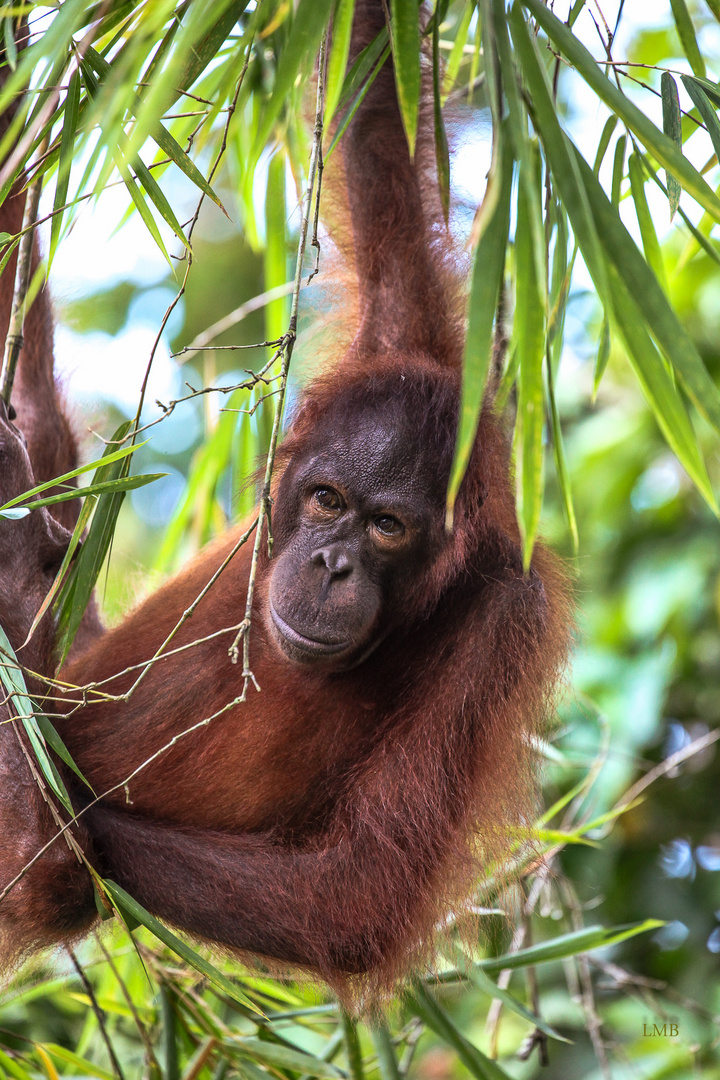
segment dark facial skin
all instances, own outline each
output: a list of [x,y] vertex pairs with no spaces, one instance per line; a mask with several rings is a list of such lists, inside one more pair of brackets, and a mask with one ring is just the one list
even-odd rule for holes
[[442,535],[442,484],[429,471],[412,435],[371,414],[353,419],[353,430],[319,439],[317,449],[290,463],[281,482],[275,514],[279,553],[272,568],[267,619],[273,637],[287,658],[296,663],[340,670],[356,666],[374,649],[392,627],[395,607],[406,586],[439,548]]

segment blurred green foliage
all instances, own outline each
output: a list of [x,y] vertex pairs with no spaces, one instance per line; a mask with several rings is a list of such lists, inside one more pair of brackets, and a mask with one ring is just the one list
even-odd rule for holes
[[[720,1077],[720,753],[712,739],[720,720],[720,536],[717,519],[673,454],[632,372],[618,327],[608,322],[607,368],[592,401],[604,315],[580,257],[553,351],[557,402],[568,471],[565,484],[549,468],[540,530],[576,569],[577,645],[556,728],[542,748],[545,805],[557,809],[537,830],[537,845],[552,854],[548,868],[530,867],[520,890],[497,894],[480,884],[478,902],[496,909],[465,949],[480,961],[596,924],[613,927],[656,919],[666,923],[616,945],[519,969],[499,983],[570,1043],[548,1037],[549,1070],[542,1070],[531,1019],[493,1003],[483,976],[417,986],[379,1017],[353,1024],[327,990],[246,971],[222,958],[218,964],[267,1015],[264,1021],[201,979],[145,930],[129,937],[116,922],[78,951],[94,1001],[65,954],[36,958],[0,1001],[0,1077],[112,1076],[184,1078],[346,1076],[443,1080],[447,1077],[677,1078]],[[306,167],[308,141],[301,83],[287,73],[288,56],[309,80],[315,52],[296,31],[313,6],[304,0],[291,20],[289,3],[237,5],[239,23],[192,91],[212,104],[195,143],[206,174],[246,52],[256,40],[216,191],[237,226],[206,200],[193,240],[193,267],[164,345],[178,352],[240,306],[292,277],[297,234],[295,203]],[[253,472],[267,448],[272,398],[251,415],[220,410],[252,406],[238,391],[186,401],[153,430],[133,468],[168,473],[166,480],[133,493],[124,504],[100,592],[106,616],[112,620],[208,539],[255,506]],[[712,219],[682,194],[694,237],[646,175],[644,188],[661,246],[663,288],[716,385],[720,380],[720,266]],[[455,167],[490,107],[481,42],[492,5],[468,2],[442,3],[439,43],[455,81]],[[159,324],[184,268],[148,287],[139,279],[113,280],[58,306],[61,323],[76,334],[121,334],[141,315]],[[212,340],[213,350],[182,355],[176,387],[232,386],[272,354],[218,349],[275,339],[287,326],[287,297],[258,308]],[[680,34],[685,0],[654,13],[652,27],[628,4],[621,56],[634,63],[690,70]],[[577,73],[562,65],[558,87],[561,116],[591,165],[606,116]],[[322,274],[303,296],[294,378],[310,374],[334,298]],[[634,148],[620,123],[613,133],[599,176],[637,243],[642,244],[625,154]],[[688,9],[708,67],[720,71],[720,41],[715,6],[697,1]],[[662,125],[659,103],[660,73],[649,67],[627,69],[621,87]],[[137,9],[150,22],[127,71],[140,72],[173,5],[127,5],[125,18]],[[86,412],[110,430],[133,415],[114,392],[124,375],[119,370]],[[717,434],[693,412],[694,432],[715,493],[720,490]],[[192,214],[197,193],[171,170],[162,184],[181,222]],[[93,108],[108,111],[102,138],[109,145],[133,99],[131,90],[119,101],[108,90]],[[167,101],[177,62],[164,79],[133,146],[144,149],[155,117],[178,107]],[[194,12],[196,40],[234,6],[224,3]],[[97,151],[85,146],[77,159],[94,184],[108,181]],[[450,211],[453,228],[464,242],[475,206],[469,197]],[[659,773],[626,812],[602,821],[653,769]],[[578,35],[600,56],[590,14],[576,5]],[[178,142],[185,143],[198,115],[166,121]],[[577,522],[580,549],[575,555],[565,515],[569,491]],[[527,464],[536,469],[551,438],[548,423]],[[515,282],[513,221],[510,226],[507,281]],[[702,747],[673,768],[666,761],[696,743]],[[688,151],[701,167],[712,152],[707,139],[703,152]],[[148,424],[161,414],[150,400],[141,419]],[[268,134],[268,146],[257,146],[257,131]],[[508,376],[509,416],[516,408]],[[406,123],[413,123],[411,86]],[[310,20],[317,39],[323,19]]]

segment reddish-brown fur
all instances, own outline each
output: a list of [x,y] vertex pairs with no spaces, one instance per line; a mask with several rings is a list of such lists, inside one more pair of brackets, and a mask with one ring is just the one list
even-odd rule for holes
[[[252,665],[262,690],[180,740],[81,817],[103,874],[119,882],[152,912],[195,935],[265,959],[309,969],[338,985],[349,975],[367,974],[375,984],[387,983],[427,948],[437,919],[466,895],[477,862],[507,851],[506,828],[533,807],[530,737],[538,728],[567,650],[568,616],[563,574],[549,551],[538,545],[529,575],[522,573],[506,433],[486,407],[458,503],[454,530],[429,568],[403,598],[398,628],[358,668],[333,674],[292,665],[273,647],[263,621],[271,561],[261,563],[251,643]],[[410,418],[423,432],[430,468],[447,469],[455,435],[462,349],[462,313],[432,176],[432,121],[424,104],[415,163],[409,160],[394,91],[392,67],[385,66],[345,137],[343,168],[353,237],[346,247],[360,280],[359,327],[346,356],[307,389],[280,454],[281,469],[326,429],[345,427],[367,406]],[[225,707],[241,690],[240,669],[228,659],[229,633],[158,661],[127,702],[97,702],[57,723],[72,754],[98,794],[121,782],[178,734]],[[63,677],[80,684],[113,678],[106,688],[116,694],[127,690],[135,676],[117,673],[152,656],[237,541],[235,528],[72,662]],[[92,918],[90,889],[75,891],[76,918],[60,917],[50,885],[60,863],[77,882],[75,859],[57,842],[53,859],[39,862],[8,916],[4,932],[16,949],[84,929]],[[0,803],[0,890],[31,851],[52,834],[22,760],[16,755]],[[245,600],[251,550],[243,548],[173,641],[174,649],[239,622]],[[30,456],[42,476],[67,468],[76,451],[52,388],[35,395]],[[374,37],[383,20],[381,0],[357,0],[353,53]],[[49,466],[37,444],[50,425],[60,425],[51,437],[58,453]],[[51,388],[51,338],[45,335],[39,355]],[[52,667],[48,638],[33,662],[46,674]],[[35,304],[43,334],[50,335],[44,297]],[[8,309],[9,274],[0,285],[0,314]],[[33,362],[24,354],[26,382]]]

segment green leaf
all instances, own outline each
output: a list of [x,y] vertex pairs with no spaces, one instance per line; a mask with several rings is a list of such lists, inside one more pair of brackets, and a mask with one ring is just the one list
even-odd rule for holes
[[66,96],[60,145],[58,169],[53,210],[55,215],[52,219],[50,247],[47,264],[51,265],[60,239],[63,217],[63,208],[66,202],[76,134],[78,129],[78,115],[80,95],[80,73],[76,70],[71,77]]
[[295,85],[296,81],[303,71],[303,64],[317,49],[329,19],[333,0],[299,0],[293,19],[288,40],[278,61],[275,82],[272,93],[266,104],[258,124],[254,145],[247,167],[252,170],[270,136],[271,131]]
[[686,57],[695,75],[704,77],[706,73],[705,63],[700,51],[692,21],[685,0],[670,0],[672,12],[679,38]]
[[558,46],[589,86],[623,121],[637,136],[662,166],[670,170],[692,197],[720,222],[720,200],[697,171],[683,155],[675,143],[658,129],[640,108],[628,99],[602,72],[593,56],[564,23],[557,18],[541,0],[522,0],[523,6],[527,8],[553,42]]
[[[147,440],[142,442],[112,450],[109,443],[106,453],[103,457],[41,484],[8,501],[0,509],[5,509],[27,501],[37,494],[63,484],[80,475],[123,459],[129,456],[136,451],[147,444]],[[79,497],[81,492],[75,488],[75,497]]]
[[452,90],[457,78],[464,53],[464,47],[466,43],[471,20],[474,12],[474,3],[466,3],[464,7],[457,26],[455,39],[445,68],[442,91],[443,103]]
[[376,1021],[370,1028],[371,1037],[377,1054],[381,1080],[400,1080],[400,1075],[397,1058],[391,1037],[387,1025],[380,1021]]
[[451,958],[459,970],[465,972],[469,981],[484,994],[501,1001],[507,1008],[554,1039],[572,1045],[572,1040],[566,1038],[545,1022],[543,1018],[526,1007],[513,995],[496,984],[486,973],[480,965],[474,963],[458,948],[452,948],[451,953]]
[[417,0],[390,0],[391,28],[391,42],[393,55],[395,79],[401,115],[411,159],[414,155],[418,123],[421,79],[420,72],[420,38],[418,5]]
[[694,344],[682,325],[659,284],[596,178],[578,151],[573,148],[603,245],[624,283],[624,287],[631,302],[639,308],[647,325],[683,384],[694,405],[715,429],[720,433],[720,395]]
[[457,1028],[446,1012],[442,1009],[433,995],[421,984],[417,982],[413,985],[413,993],[408,995],[408,1003],[424,1023],[456,1051],[461,1062],[477,1080],[508,1080],[508,1074],[470,1042]]
[[631,191],[640,230],[645,256],[648,263],[665,292],[667,293],[667,283],[660,245],[645,194],[645,175],[642,162],[638,155],[634,153],[629,158],[629,171],[631,186]]
[[486,220],[477,245],[473,266],[468,308],[468,322],[463,363],[463,377],[458,430],[447,493],[447,526],[451,527],[452,517],[456,498],[472,452],[480,416],[492,351],[493,327],[504,269],[510,219],[510,204],[513,160],[510,148],[501,137],[498,147],[500,162],[493,167],[485,198],[492,200],[494,187],[496,197],[494,210]]
[[498,973],[503,970],[523,968],[541,963],[550,962],[585,953],[596,949],[618,944],[633,937],[665,925],[662,920],[648,919],[639,923],[622,925],[610,928],[596,926],[559,936],[549,941],[540,943],[521,950],[492,959],[480,961],[478,965],[488,975]]
[[349,53],[355,0],[337,0],[333,20],[333,28],[329,60],[328,62],[325,89],[325,104],[324,125],[329,128],[341,97]]
[[434,126],[436,163],[441,204],[446,225],[448,225],[450,200],[450,163],[448,143],[442,110],[440,87],[439,29],[436,24],[433,34],[433,88]]
[[254,1037],[246,1037],[233,1039],[233,1047],[242,1053],[270,1066],[274,1069],[289,1069],[302,1075],[321,1078],[321,1080],[344,1080],[344,1074],[334,1065],[306,1052],[285,1043],[274,1042]]
[[593,402],[595,399],[602,379],[611,355],[611,336],[610,319],[606,312],[603,319],[594,370],[593,389]]
[[390,54],[391,49],[388,42],[371,73],[343,114],[337,125],[336,131],[331,143],[323,158],[326,163],[352,120],[373,83]]
[[[539,524],[543,492],[543,394],[542,367],[546,349],[545,314],[542,289],[536,275],[536,257],[532,247],[533,239],[526,193],[528,185],[519,183],[516,240],[516,295],[523,300],[516,305],[514,336],[519,359],[518,378],[518,407],[516,425],[517,514],[522,537],[524,570],[528,571]],[[540,209],[539,162],[534,170],[535,180],[533,197]]]
[[[125,494],[122,490],[100,495],[86,538],[59,591],[55,607],[58,620],[57,644],[62,663],[66,656],[81,622],[112,540],[117,519]],[[93,478],[93,485],[127,477],[131,458],[126,454],[119,458],[109,445],[107,457],[110,461],[98,467]],[[122,424],[114,434],[112,444],[124,439],[131,427],[130,421]]]
[[15,653],[5,632],[0,625],[0,680],[8,695],[12,695],[12,711],[20,720],[29,739],[41,772],[53,792],[70,814],[74,813],[66,788],[54,764],[48,754],[45,740],[37,719],[38,710],[29,698],[24,676]]
[[564,511],[569,529],[574,555],[579,551],[579,538],[571,485],[570,476],[565,453],[563,436],[555,396],[553,367],[548,350],[546,358],[546,372],[548,391],[548,400],[551,422],[556,473],[562,497]]
[[[529,213],[529,226],[532,231],[532,254],[536,261],[535,279],[541,290],[546,290],[544,250],[544,230],[541,207],[535,198],[533,185],[534,167],[531,163],[534,159],[534,153],[528,134],[525,107],[519,90],[514,58],[511,50],[504,0],[485,0],[485,4],[492,3],[492,20],[502,81],[508,108],[508,128],[513,145],[515,158],[520,163],[519,182],[525,189],[526,207]],[[543,303],[546,301],[546,293],[542,291]],[[544,77],[541,73],[541,81],[545,90]],[[524,22],[520,16],[520,21],[524,28]],[[515,40],[516,50],[519,44]]]
[[343,108],[353,99],[361,88],[366,79],[376,67],[378,59],[383,55],[387,58],[390,51],[387,47],[389,43],[388,29],[384,25],[374,39],[359,53],[345,77],[340,92],[338,107]]
[[720,122],[715,111],[717,104],[713,104],[699,81],[688,76],[681,76],[683,84],[688,94],[698,110],[710,136],[717,159],[720,163]]
[[627,141],[627,135],[622,135],[616,142],[613,164],[613,169],[611,187],[611,199],[614,205],[618,206],[620,201],[622,180],[623,178]]
[[[674,79],[669,72],[663,71],[661,79],[661,87],[664,133],[670,139],[682,150],[682,137],[681,116],[677,86]],[[681,193],[681,186],[679,182],[670,170],[666,169],[666,178],[671,221],[678,207]]]
[[595,161],[593,167],[595,174],[598,175],[611,139],[618,121],[616,115],[611,115],[606,122],[603,129],[596,153]]
[[142,474],[131,477],[127,477],[90,485],[78,489],[74,489],[41,499],[33,501],[26,509],[33,510],[88,496],[96,496],[116,492],[132,490],[146,485],[167,475],[168,474]]
[[364,1080],[363,1059],[362,1051],[358,1036],[357,1025],[344,1009],[342,1015],[342,1028],[346,1054],[348,1062],[348,1070],[351,1080]]
[[260,1011],[250,998],[237,988],[233,982],[224,975],[213,965],[170,931],[116,883],[104,878],[103,885],[114,902],[122,913],[127,912],[134,919],[149,930],[164,944],[233,1000],[257,1013]]

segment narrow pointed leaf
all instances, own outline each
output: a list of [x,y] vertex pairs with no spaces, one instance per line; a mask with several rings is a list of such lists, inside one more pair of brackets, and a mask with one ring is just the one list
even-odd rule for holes
[[377,1054],[379,1067],[382,1080],[400,1080],[400,1075],[398,1063],[392,1040],[387,1025],[377,1020],[370,1029],[374,1046]]
[[685,55],[695,75],[704,77],[706,73],[705,63],[699,48],[694,28],[685,0],[669,0],[678,35]]
[[466,3],[459,20],[452,49],[448,58],[444,74],[442,91],[443,97],[443,103],[455,84],[462,60],[470,24],[474,10],[473,3]]
[[[112,451],[109,445],[106,456],[84,465],[44,483],[40,484],[5,503],[0,509],[2,510],[27,501],[37,494],[63,484],[80,475],[96,469],[101,465],[105,466],[125,458],[147,444],[146,441]],[[80,493],[76,491],[76,498]]]
[[548,36],[572,63],[589,86],[623,121],[636,135],[662,166],[670,170],[690,195],[720,222],[720,200],[700,174],[683,155],[676,144],[655,126],[642,110],[627,98],[603,73],[590,52],[565,24],[554,15],[541,0],[522,0],[523,6],[528,9]]
[[716,112],[719,103],[713,103],[706,93],[699,81],[683,74],[681,78],[686,91],[697,108],[708,131],[718,162],[720,162],[720,124]]
[[114,492],[124,492],[144,486],[167,475],[168,474],[143,474],[96,483],[77,489],[70,490],[41,499],[35,500],[27,506],[30,511],[88,496],[95,496],[108,494]]
[[45,740],[37,720],[37,710],[29,697],[23,673],[11,644],[0,625],[0,681],[8,695],[12,695],[13,713],[19,718],[29,740],[41,773],[55,795],[70,814],[74,813],[66,788],[54,764],[49,756]]
[[213,965],[170,931],[119,886],[115,882],[105,879],[103,884],[113,901],[122,912],[126,912],[140,924],[146,927],[162,942],[192,967],[203,975],[232,999],[255,1012],[259,1012],[257,1005]]
[[335,134],[329,147],[324,157],[326,163],[351,122],[374,81],[390,54],[390,47],[389,42],[378,59],[374,68],[349,105],[338,122]]
[[470,1042],[457,1028],[449,1016],[429,990],[417,982],[413,988],[412,994],[408,995],[408,1003],[424,1023],[456,1051],[461,1062],[477,1080],[508,1080],[508,1074]]
[[306,58],[317,51],[323,31],[328,23],[333,0],[299,0],[293,19],[289,37],[278,62],[274,87],[260,118],[251,157],[247,165],[250,170],[259,157],[303,67]]
[[593,167],[594,172],[598,175],[610,142],[618,121],[616,115],[611,115],[605,123],[599,142]]
[[641,312],[646,323],[697,409],[719,433],[720,431],[720,394],[709,374],[692,340],[682,325],[654,275],[589,167],[577,150],[572,147],[596,221],[598,234],[608,255],[622,279],[628,296]]
[[436,24],[433,34],[433,89],[434,123],[436,162],[441,203],[446,225],[448,224],[450,199],[450,163],[448,143],[443,116],[440,89],[440,74],[439,31]]
[[[523,545],[523,560],[525,571],[529,568],[534,544],[538,530],[543,491],[543,398],[542,367],[545,354],[545,315],[541,288],[536,275],[536,259],[532,247],[533,239],[526,193],[527,186],[519,183],[516,240],[516,295],[523,300],[516,305],[514,335],[519,358],[518,381],[518,407],[516,425],[517,510]],[[535,180],[534,198],[540,203],[539,185]]]
[[645,193],[645,175],[641,160],[634,152],[629,158],[629,171],[631,186],[631,192],[637,215],[645,256],[648,263],[662,287],[667,293],[667,280],[660,245],[648,205]]
[[420,92],[420,38],[418,5],[417,0],[390,0],[391,26],[391,42],[393,54],[395,78],[401,115],[411,158],[414,154],[419,112]]
[[345,77],[349,53],[355,0],[337,0],[333,21],[333,28],[326,80],[325,95],[325,107],[324,124],[329,127],[339,103]]
[[500,1001],[511,1011],[520,1016],[525,1020],[546,1033],[549,1037],[571,1045],[573,1041],[563,1036],[546,1022],[542,1017],[528,1009],[513,995],[496,984],[483,969],[480,965],[474,963],[458,948],[452,948],[451,957],[458,968],[467,973],[468,980],[484,994],[492,997]]
[[66,96],[60,145],[58,169],[53,210],[56,215],[52,218],[50,248],[47,263],[52,264],[59,240],[62,227],[63,215],[62,209],[66,204],[75,138],[78,127],[78,113],[80,94],[80,74],[76,70],[70,79]]
[[[665,135],[675,143],[681,151],[682,148],[682,137],[681,116],[677,86],[674,79],[669,72],[663,71],[661,79],[661,85],[663,120],[663,127]],[[678,208],[681,192],[681,186],[678,180],[669,169],[666,169],[666,179],[671,220]]]
[[592,927],[560,936],[551,940],[494,959],[480,961],[479,965],[486,974],[495,974],[503,970],[523,968],[537,964],[558,960],[617,944],[643,933],[656,929],[664,925],[662,920],[648,919],[643,922],[607,928],[599,926]]
[[603,320],[595,363],[593,383],[593,401],[595,400],[601,382],[611,355],[611,332],[609,315],[605,314]]
[[450,523],[455,502],[473,448],[486,385],[492,349],[493,327],[504,269],[509,227],[513,162],[510,147],[500,141],[501,161],[492,172],[491,183],[499,188],[494,211],[488,220],[478,242],[473,265],[468,311],[468,325],[465,344],[459,425],[447,494],[447,512]]
[[615,206],[619,205],[621,193],[621,188],[623,176],[627,142],[627,135],[622,135],[617,141],[614,154],[612,180],[611,185],[611,200]]
[[553,367],[548,353],[546,360],[546,370],[548,390],[548,403],[550,412],[556,473],[563,503],[564,510],[571,538],[573,553],[577,554],[579,547],[579,538],[569,471],[566,458],[562,433],[555,395]]

